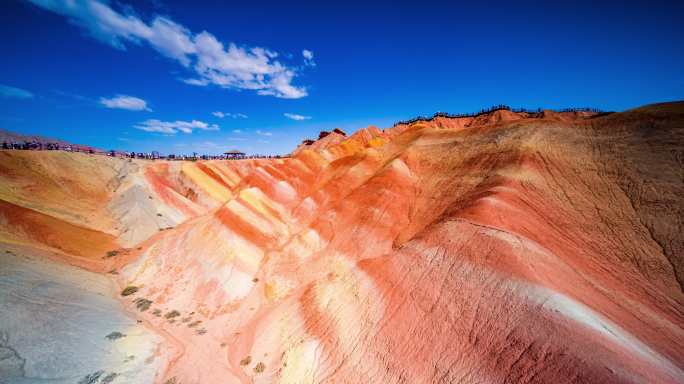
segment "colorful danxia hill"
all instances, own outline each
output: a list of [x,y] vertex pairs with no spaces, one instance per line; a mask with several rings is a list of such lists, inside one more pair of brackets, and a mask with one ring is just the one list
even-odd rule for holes
[[223,161],[151,161],[55,151],[0,150],[0,383],[156,383],[165,384],[286,383],[684,383],[684,102],[653,105],[618,113],[544,111],[538,114],[500,110],[471,117],[438,117],[384,129],[369,127],[346,136],[336,131],[298,148],[288,158]]

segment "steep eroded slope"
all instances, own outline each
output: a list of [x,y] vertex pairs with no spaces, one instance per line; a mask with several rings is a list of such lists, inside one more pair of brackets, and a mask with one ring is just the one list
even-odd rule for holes
[[674,383],[684,381],[684,326],[681,274],[683,188],[682,165],[683,104],[607,115],[545,113],[540,116],[495,113],[475,119],[437,119],[381,131],[369,128],[325,149],[300,150],[292,159],[230,162],[217,173],[216,185],[228,185],[227,202],[149,240],[138,259],[123,270],[121,285],[140,288],[131,300],[151,300],[151,308],[140,315],[167,336],[175,356],[161,379],[175,378],[180,382],[351,382],[655,382]]

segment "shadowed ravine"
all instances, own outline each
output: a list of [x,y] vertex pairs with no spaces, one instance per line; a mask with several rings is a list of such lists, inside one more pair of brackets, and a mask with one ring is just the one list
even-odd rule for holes
[[[38,377],[70,381],[103,372],[89,382],[123,383],[599,383],[680,383],[684,381],[684,260],[684,103],[669,103],[610,114],[575,112],[530,114],[501,110],[473,117],[439,117],[382,130],[369,126],[348,137],[336,132],[296,149],[288,159],[182,162],[129,160],[60,152],[0,151],[0,239],[3,244],[0,303],[0,379],[10,383],[39,382]],[[105,337],[116,330],[127,336],[110,340]]]

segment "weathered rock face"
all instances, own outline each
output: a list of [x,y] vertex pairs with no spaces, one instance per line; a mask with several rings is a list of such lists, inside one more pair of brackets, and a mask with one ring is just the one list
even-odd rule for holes
[[[179,383],[458,382],[596,382],[675,383],[684,381],[684,265],[682,254],[684,247],[684,102],[601,116],[584,113],[542,113],[537,116],[501,111],[475,118],[440,118],[385,130],[369,127],[347,137],[334,132],[286,159],[188,163],[135,163],[135,169],[116,163],[115,182],[102,193],[109,208],[98,222],[111,221],[117,230],[103,229],[117,245],[133,248],[126,254],[103,259],[92,256],[91,269],[119,268],[118,285],[138,288],[123,301],[164,337],[165,367],[156,374],[157,383],[175,378]],[[10,223],[5,231],[13,239],[41,241]],[[100,230],[82,220],[79,225],[90,230]],[[71,251],[42,240],[43,245]],[[125,229],[142,233],[130,237]]]

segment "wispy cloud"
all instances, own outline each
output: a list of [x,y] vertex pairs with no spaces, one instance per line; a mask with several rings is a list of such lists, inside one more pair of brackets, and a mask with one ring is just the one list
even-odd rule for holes
[[238,129],[235,129],[231,131],[234,133],[242,133],[242,130]]
[[53,94],[54,93],[60,96],[69,98],[80,101],[89,102],[96,102],[90,98],[87,97],[82,95],[63,91],[59,90],[53,90]]
[[288,113],[284,113],[284,116],[289,119],[293,120],[298,121],[308,120],[312,118],[311,116],[306,116],[298,114]]
[[210,124],[196,120],[189,121],[191,122],[176,120],[178,121],[168,122],[162,121],[155,119],[150,119],[133,126],[136,128],[144,131],[168,134],[174,134],[178,132],[191,133],[194,129],[205,130],[219,130],[219,126],[215,124]]
[[269,137],[274,135],[270,132],[266,131],[256,130],[256,134],[260,136],[265,136]]
[[304,49],[302,52],[302,55],[304,59],[304,62],[305,66],[316,66],[316,64],[314,60],[314,55],[312,51]]
[[116,95],[115,97],[109,98],[101,97],[99,101],[100,103],[108,108],[115,109],[121,109],[135,111],[151,111],[151,109],[147,106],[147,102],[144,100],[133,96],[123,95]]
[[221,118],[227,117],[235,119],[246,119],[249,117],[245,114],[239,113],[231,113],[227,112],[216,111],[211,113],[216,117]]
[[33,93],[23,89],[10,86],[6,85],[0,84],[0,96],[7,98],[26,99],[30,99],[34,97]]
[[132,11],[116,11],[110,4],[94,0],[84,1],[62,0],[28,0],[37,6],[67,17],[71,22],[86,30],[89,35],[117,49],[126,50],[126,44],[139,44],[146,43],[161,54],[178,62],[193,73],[192,77],[182,80],[189,84],[203,86],[211,84],[224,88],[252,90],[261,95],[269,95],[281,98],[295,99],[307,96],[307,91],[305,87],[293,85],[298,69],[277,61],[278,53],[259,47],[245,47],[230,43],[226,45],[206,30],[194,35],[188,28],[166,17],[156,15],[149,23],[143,20]]

